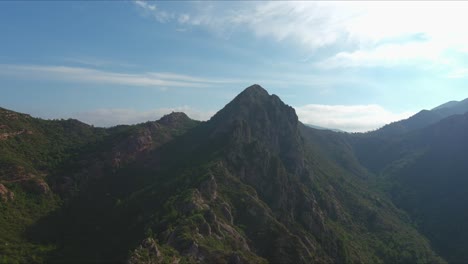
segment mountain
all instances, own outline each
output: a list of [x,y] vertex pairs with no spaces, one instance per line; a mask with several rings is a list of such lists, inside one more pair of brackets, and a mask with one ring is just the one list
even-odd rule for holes
[[457,101],[450,101],[446,103],[445,103],[434,108],[431,110],[438,110],[444,108],[450,108],[455,107],[461,102]]
[[463,114],[468,112],[468,98],[462,101],[451,101],[434,108],[431,110],[423,110],[414,115],[409,118],[386,125],[380,129],[370,133],[372,133],[378,136],[382,136],[387,137],[392,136],[396,136],[410,132],[414,130],[420,129],[432,124],[434,124],[443,119],[450,116],[458,114]]
[[460,101],[452,101],[448,102],[433,109],[431,110],[436,112],[443,113],[447,116],[458,114],[462,114],[468,112],[468,97],[467,99]]
[[[258,85],[253,85],[243,91],[208,121],[200,122],[192,120],[182,113],[172,113],[157,121],[131,126],[119,126],[107,129],[94,128],[74,120],[46,121],[3,110],[0,124],[7,134],[0,142],[9,153],[1,156],[2,168],[0,191],[3,199],[0,204],[0,249],[2,262],[41,262],[64,263],[103,262],[154,263],[443,263],[427,238],[419,232],[416,225],[406,212],[398,208],[376,184],[374,173],[367,168],[355,148],[356,140],[350,138],[348,134],[310,128],[299,122],[294,109]],[[36,191],[24,183],[23,170],[39,176],[46,191]]]
[[465,191],[468,187],[468,181],[465,176],[468,170],[465,155],[468,151],[467,139],[468,131],[468,113],[461,115],[452,115],[436,123],[386,141],[367,138],[368,135],[359,135],[359,139],[351,139],[358,160],[376,174],[381,186],[399,208],[404,209],[418,225],[420,232],[430,239],[432,245],[443,257],[451,263],[468,263],[468,255],[465,250],[467,246],[464,238],[468,235],[464,228],[468,220],[468,216],[463,209],[468,201],[468,197]]
[[468,219],[463,210],[468,198],[464,190],[468,187],[468,182],[464,175],[468,169],[464,156],[468,149],[467,141],[468,129],[467,121],[468,115],[468,99],[459,102],[452,101],[430,110],[424,110],[410,118],[386,126],[379,130],[370,133],[352,134],[343,135],[344,141],[351,146],[351,150],[359,164],[363,165],[376,180],[376,185],[389,196],[397,207],[406,211],[417,224],[419,231],[430,239],[431,243],[437,252],[451,263],[468,263],[468,255],[465,250],[467,246],[464,240],[467,234],[463,229]]
[[[56,246],[50,243],[35,242],[25,230],[63,208],[63,203],[69,200],[90,182],[86,177],[99,178],[133,159],[140,153],[162,144],[199,123],[189,119],[184,114],[174,113],[156,122],[150,122],[134,126],[120,126],[108,129],[95,128],[75,120],[43,120],[1,108],[0,113],[0,187],[1,202],[0,207],[0,260],[5,263],[16,262],[24,263],[35,262],[42,262],[44,254],[54,250]],[[43,232],[53,231],[56,227],[52,226]]]
[[468,246],[465,239],[468,234],[464,227],[468,220],[468,215],[463,211],[468,201],[466,190],[468,186],[466,175],[468,168],[465,158],[468,148],[467,140],[468,126],[468,114],[451,116],[408,137],[401,143],[406,145],[409,141],[414,142],[414,148],[399,160],[392,162],[385,170],[384,174],[387,181],[396,186],[390,192],[396,204],[410,213],[419,224],[421,230],[432,242],[434,246],[449,262],[458,263],[468,263],[468,255],[465,250]]

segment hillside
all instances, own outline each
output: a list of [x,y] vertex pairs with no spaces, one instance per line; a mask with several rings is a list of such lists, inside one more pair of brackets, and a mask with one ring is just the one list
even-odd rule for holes
[[464,263],[468,261],[468,256],[465,251],[466,245],[464,239],[467,234],[463,227],[468,219],[463,210],[468,198],[465,191],[468,185],[465,175],[468,168],[464,157],[468,149],[466,137],[468,130],[468,114],[462,115],[452,115],[436,123],[392,139],[386,138],[377,140],[369,135],[352,135],[350,141],[360,162],[376,173],[380,185],[388,194],[397,206],[408,212],[417,223],[420,231],[428,237],[435,249],[451,263]]
[[[300,123],[294,110],[256,84],[242,92],[207,122],[196,122],[177,112],[157,121],[133,126],[120,126],[108,129],[97,129],[85,126],[89,134],[59,147],[66,154],[52,166],[41,167],[42,177],[51,190],[46,194],[33,194],[17,182],[4,183],[7,189],[14,192],[14,199],[6,198],[1,204],[2,226],[0,234],[4,262],[59,262],[203,263],[444,263],[432,249],[428,240],[417,231],[408,215],[399,209],[375,186],[370,173],[358,162],[351,145],[342,134],[309,128]],[[39,170],[27,154],[21,156],[15,141],[6,141],[18,162],[31,165],[31,170]],[[38,131],[35,123],[26,122],[15,129],[27,126],[30,131]],[[68,121],[48,121],[32,119],[47,124],[62,125]],[[43,133],[44,140],[53,141],[56,136]],[[38,145],[34,149],[47,149],[46,145]],[[59,136],[65,138],[69,136],[65,131]],[[26,218],[25,222],[17,222],[18,218]],[[28,208],[38,208],[31,213]]]
[[[43,120],[1,108],[0,117],[1,137],[0,168],[0,250],[2,254],[0,261],[7,263],[14,262],[42,262],[45,255],[57,247],[53,244],[36,243],[28,234],[26,229],[59,209],[86,186],[90,179],[82,177],[84,171],[93,171],[93,177],[98,177],[106,171],[110,171],[135,157],[138,153],[159,145],[199,123],[189,119],[183,114],[171,114],[156,122],[150,122],[134,126],[122,126],[106,129],[93,127],[75,120]],[[183,120],[179,121],[181,115]]]

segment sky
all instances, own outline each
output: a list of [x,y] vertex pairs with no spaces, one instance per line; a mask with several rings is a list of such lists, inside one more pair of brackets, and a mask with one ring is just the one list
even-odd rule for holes
[[373,130],[394,121],[406,118],[423,109],[430,109],[448,101],[468,98],[468,35],[465,30],[468,23],[468,2],[429,1],[297,2],[233,1],[0,1],[0,107],[47,119],[74,118],[96,126],[110,126],[155,120],[172,111],[182,111],[197,120],[207,120],[244,89],[253,84],[259,84],[271,93],[279,96],[285,103],[294,107],[300,120],[305,123],[353,132]]

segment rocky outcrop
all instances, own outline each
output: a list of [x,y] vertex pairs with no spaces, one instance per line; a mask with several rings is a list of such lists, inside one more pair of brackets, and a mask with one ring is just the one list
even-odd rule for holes
[[228,223],[232,224],[233,223],[233,219],[230,206],[226,203],[222,203],[221,206],[221,212]]
[[217,196],[217,184],[215,179],[213,175],[210,175],[208,180],[205,181],[201,183],[200,187],[199,185],[199,190],[203,197],[208,200],[216,200]]
[[130,264],[155,264],[164,263],[163,255],[157,243],[153,238],[150,237],[143,240],[138,248],[133,251],[127,263]]
[[3,202],[7,202],[15,200],[14,199],[14,193],[8,189],[2,184],[0,184],[0,197]]
[[204,210],[209,209],[209,205],[205,203],[204,199],[200,193],[196,188],[195,190],[193,190],[189,198],[177,202],[176,206],[178,211],[184,215],[190,215],[196,212]]
[[156,121],[162,125],[167,126],[173,128],[175,128],[183,126],[186,122],[190,121],[190,119],[185,113],[181,112],[171,112],[173,113],[163,116],[160,120]]
[[20,135],[25,134],[30,135],[34,134],[32,133],[34,132],[29,130],[24,129],[14,132],[4,133],[0,133],[0,140],[4,140]]
[[148,122],[141,125],[137,132],[132,134],[117,144],[113,149],[111,155],[111,163],[113,168],[118,168],[127,163],[135,159],[140,155],[164,144],[172,140],[174,136],[184,131],[194,123],[186,114],[179,112],[171,112],[173,113],[163,116],[160,120],[153,122]]
[[[177,224],[162,234],[160,239],[178,251],[181,255],[197,262],[206,263],[250,263],[253,259],[258,260],[254,263],[263,263],[264,259],[257,257],[250,247],[247,237],[233,224],[234,220],[231,211],[231,206],[219,194],[220,186],[216,179],[224,176],[220,174],[227,171],[218,164],[206,174],[209,174],[199,185],[197,189],[193,189],[189,192],[178,196],[174,202],[174,208],[178,213]],[[214,248],[213,245],[219,245]]]
[[143,129],[136,134],[132,135],[117,145],[113,148],[112,153],[111,163],[113,168],[118,168],[122,165],[132,160],[139,154],[151,148],[153,141],[152,134],[149,129]]
[[23,188],[29,192],[38,194],[43,195],[48,194],[50,191],[49,185],[46,183],[44,179],[40,178],[32,178],[28,180],[21,182]]

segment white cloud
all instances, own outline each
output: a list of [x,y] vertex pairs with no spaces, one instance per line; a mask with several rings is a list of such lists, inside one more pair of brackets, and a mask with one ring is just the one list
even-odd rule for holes
[[122,73],[100,70],[89,68],[61,66],[27,65],[22,65],[0,64],[0,75],[4,75],[18,77],[24,79],[37,79],[69,81],[102,84],[125,85],[150,87],[154,87],[162,89],[166,89],[169,87],[209,87],[218,84],[236,83],[241,81],[232,79],[214,79],[171,73],[152,72],[140,73]]
[[151,11],[155,11],[156,9],[156,5],[149,4],[149,3],[145,1],[141,1],[137,0],[135,2],[135,4],[138,6],[144,9],[151,10]]
[[180,106],[182,107],[166,108],[160,108],[144,111],[139,111],[132,109],[98,109],[90,111],[76,113],[71,116],[63,117],[64,118],[72,117],[86,123],[101,127],[108,127],[123,124],[128,125],[157,120],[166,114],[173,112],[183,112],[193,119],[203,121],[208,119],[215,114],[215,111],[206,111],[200,110],[187,106]]
[[258,2],[225,3],[210,2],[209,6],[205,3],[199,3],[200,6],[195,8],[187,18],[183,20],[183,24],[189,24],[193,26],[201,26],[224,36],[228,36],[235,31],[249,30],[259,37],[269,37],[279,41],[291,39],[311,48],[315,48],[335,43],[340,35],[336,33],[342,30],[333,25],[337,25],[336,20],[342,18],[333,16],[334,15],[329,7],[320,2],[293,2],[285,1],[283,2]]
[[[432,65],[439,66],[444,64],[444,59],[441,55],[442,50],[434,46],[430,43],[420,42],[412,42],[405,44],[390,44],[378,46],[376,48],[368,50],[359,50],[352,52],[340,52],[332,57],[316,63],[316,66],[327,69],[345,67],[370,67],[383,66],[390,67],[400,65],[413,65],[420,64],[427,67]],[[447,59],[445,62],[449,62]]]
[[[396,66],[403,64],[419,65],[428,68],[427,64],[457,67],[446,55],[446,51],[450,49],[465,52],[468,48],[468,34],[465,34],[465,26],[468,22],[468,2],[458,1],[393,1],[381,2],[363,1],[359,2],[349,1],[340,2],[288,1],[227,3],[222,2],[194,2],[191,11],[175,15],[164,22],[171,21],[181,24],[202,27],[228,37],[237,31],[248,31],[260,38],[269,38],[279,41],[291,41],[299,44],[307,50],[315,51],[317,48],[333,46],[346,47],[347,52],[338,52],[317,65],[327,68],[345,67]],[[160,10],[153,11],[158,18]]]
[[174,19],[177,15],[174,13],[161,10],[154,4],[147,3],[149,2],[147,1],[143,1],[137,0],[133,2],[142,10],[144,15],[148,15],[152,17],[161,23],[165,23],[170,21]]
[[302,106],[295,107],[295,109],[300,121],[306,124],[310,124],[328,128],[339,129],[350,132],[363,132],[373,130],[381,127],[386,124],[410,117],[415,112],[394,113],[378,105],[330,105],[311,104]]

